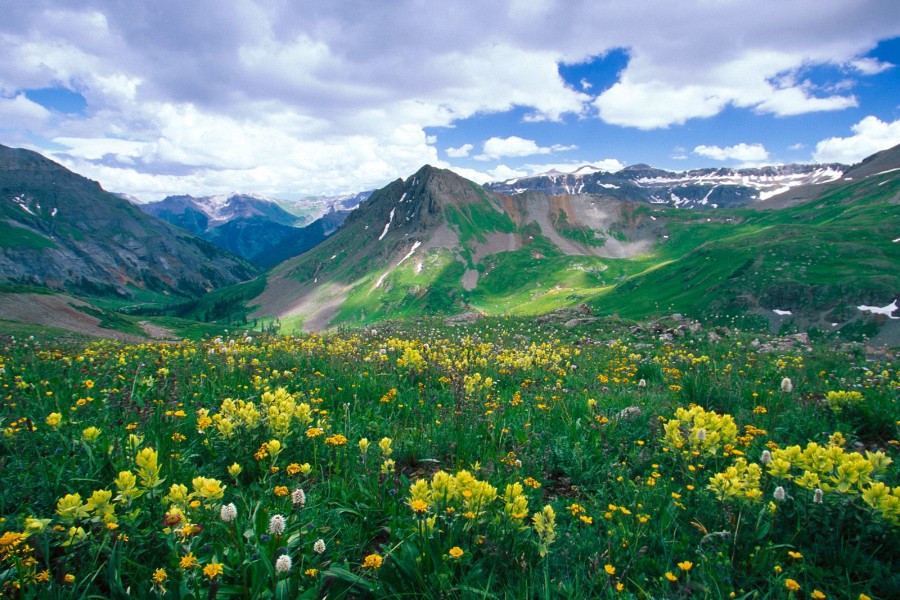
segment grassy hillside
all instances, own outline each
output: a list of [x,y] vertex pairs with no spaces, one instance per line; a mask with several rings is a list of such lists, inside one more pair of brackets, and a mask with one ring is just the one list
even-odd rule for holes
[[896,243],[900,218],[900,179],[885,175],[838,186],[816,201],[777,211],[717,211],[718,222],[705,222],[702,214],[680,219],[674,213],[669,226],[670,238],[656,246],[655,256],[662,266],[629,279],[592,302],[601,311],[641,318],[658,310],[673,311],[695,316],[732,315],[754,310],[790,310],[801,315],[807,324],[846,320],[858,316],[858,304],[886,305],[900,292],[900,243]]

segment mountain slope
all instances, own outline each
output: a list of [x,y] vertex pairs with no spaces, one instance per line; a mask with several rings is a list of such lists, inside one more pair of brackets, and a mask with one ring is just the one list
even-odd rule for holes
[[[377,191],[354,211],[336,234],[305,255],[278,266],[269,275],[265,292],[251,303],[258,305],[255,316],[269,315],[306,321],[305,327],[318,328],[330,322],[362,323],[400,314],[449,313],[485,308],[494,303],[522,308],[538,292],[548,292],[555,286],[597,287],[610,284],[614,273],[618,276],[642,263],[638,260],[627,266],[623,260],[649,251],[663,227],[652,215],[655,208],[586,195],[555,196],[533,193],[512,197],[495,194],[451,172],[425,166],[406,181],[398,180]],[[510,290],[502,271],[514,268],[516,276],[524,285]]]
[[277,203],[260,196],[244,194],[231,194],[222,196],[196,197],[185,195],[168,197],[158,202],[137,205],[141,210],[187,230],[195,235],[212,243],[263,268],[267,268],[306,251],[318,244],[337,229],[350,212],[345,210],[331,211],[304,227],[298,226],[305,220],[288,212]]
[[74,173],[34,152],[0,146],[0,282],[26,283],[90,294],[113,294],[130,297],[134,290],[148,290],[194,298],[212,289],[249,279],[257,272],[252,265],[154,217],[145,214],[128,202],[104,190],[96,183]]
[[337,324],[363,324],[399,316],[473,311],[494,314],[537,314],[586,302],[598,312],[641,317],[667,310],[704,318],[746,316],[763,323],[776,317],[772,326],[791,319],[799,325],[825,328],[871,318],[855,307],[862,305],[885,306],[900,294],[900,203],[900,170],[893,171],[893,159],[881,159],[866,178],[820,185],[817,199],[781,210],[760,211],[748,208],[693,211],[653,204],[619,201],[606,195],[522,193],[514,195],[496,194],[447,171],[425,167],[407,180],[398,180],[376,192],[350,216],[341,230],[313,250],[272,270],[264,292],[250,302],[257,316],[275,316],[287,324],[314,330]]
[[712,223],[683,220],[669,225],[670,239],[658,248],[660,267],[631,278],[592,303],[599,311],[627,316],[642,316],[658,310],[681,312],[696,316],[752,314],[776,327],[792,320],[796,326],[832,331],[848,322],[871,320],[858,306],[887,306],[900,295],[900,159],[893,166],[829,186],[814,200],[779,210],[759,211],[733,211],[734,225],[726,230]]

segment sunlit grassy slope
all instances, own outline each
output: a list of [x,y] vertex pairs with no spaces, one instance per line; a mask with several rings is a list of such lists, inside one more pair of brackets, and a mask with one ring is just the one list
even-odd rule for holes
[[[687,221],[670,224],[670,239],[657,246],[657,258],[671,261],[657,269],[632,277],[593,302],[599,310],[640,318],[661,309],[699,316],[761,308],[787,310],[812,316],[821,312],[838,321],[853,316],[856,304],[888,304],[900,289],[897,267],[900,263],[900,244],[892,241],[898,237],[900,180],[884,176],[838,187],[814,202],[776,211],[739,210],[715,213],[717,217],[733,217],[734,223]],[[702,220],[705,214],[691,215]]]

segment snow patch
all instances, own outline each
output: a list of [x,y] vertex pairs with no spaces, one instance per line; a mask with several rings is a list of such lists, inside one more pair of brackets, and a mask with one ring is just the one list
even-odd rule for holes
[[396,207],[391,210],[388,221],[385,225],[383,231],[377,240],[381,241],[385,236],[388,233],[390,225],[394,217]]
[[860,311],[869,312],[873,314],[882,314],[891,319],[900,319],[900,317],[893,316],[892,313],[898,309],[897,301],[896,299],[890,304],[883,307],[878,307],[862,305],[857,307]]
[[58,212],[58,208],[54,207],[51,212],[50,216],[53,217],[55,217]]
[[792,313],[790,310],[786,310],[774,309],[773,312],[777,315],[781,316],[785,316],[792,315]]
[[900,167],[896,168],[895,168],[887,170],[870,175],[868,176],[870,177],[877,176],[893,172],[900,171]]
[[421,241],[415,241],[410,251],[398,262],[381,275],[373,287],[373,290],[379,287],[383,282],[386,277],[397,267],[412,256],[417,248],[421,246]]
[[421,245],[421,241],[415,241],[411,249],[408,254],[403,257],[395,266],[395,267],[400,265],[401,264],[406,260],[411,257],[417,248]]
[[899,238],[892,240],[893,243],[897,243],[900,242],[900,238]]

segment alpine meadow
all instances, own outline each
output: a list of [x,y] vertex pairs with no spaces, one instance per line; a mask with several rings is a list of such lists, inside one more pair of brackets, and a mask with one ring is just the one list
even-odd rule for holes
[[563,1],[553,0],[343,2],[43,0],[0,3],[0,597],[19,600],[827,600],[900,600],[900,3],[896,0]]

